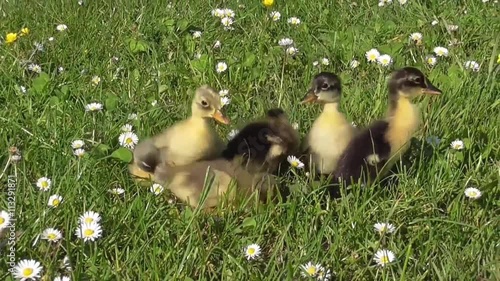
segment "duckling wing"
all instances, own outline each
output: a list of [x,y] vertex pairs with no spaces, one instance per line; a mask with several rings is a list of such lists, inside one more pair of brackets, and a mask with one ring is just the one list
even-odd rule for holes
[[230,160],[234,159],[237,156],[244,156],[245,159],[251,159],[251,161],[262,163],[265,161],[272,144],[269,139],[274,133],[266,122],[256,122],[247,125],[232,139],[228,143],[225,149],[222,153],[223,158]]
[[345,180],[349,183],[356,182],[364,175],[366,180],[371,180],[375,178],[377,174],[385,164],[389,157],[391,149],[389,142],[386,140],[385,135],[389,127],[389,122],[381,120],[375,122],[369,127],[357,134],[350,142],[341,156],[334,174],[334,180],[339,179]]

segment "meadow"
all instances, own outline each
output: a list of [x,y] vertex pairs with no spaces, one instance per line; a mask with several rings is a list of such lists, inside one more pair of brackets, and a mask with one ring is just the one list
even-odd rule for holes
[[[202,280],[500,280],[500,184],[499,134],[500,8],[498,1],[464,0],[392,1],[277,1],[269,8],[260,1],[91,1],[10,1],[0,3],[0,149],[1,192],[0,201],[0,280],[16,280],[14,276],[32,276],[44,280]],[[354,192],[321,206],[321,182],[311,183],[304,170],[294,169],[289,185],[295,187],[288,201],[255,208],[240,206],[208,214],[187,207],[170,195],[168,188],[156,193],[133,182],[126,167],[132,152],[121,145],[119,136],[130,127],[141,141],[189,115],[193,91],[203,83],[228,92],[224,111],[233,123],[215,126],[222,137],[261,116],[271,107],[282,107],[304,137],[322,107],[299,104],[314,75],[325,70],[340,75],[343,85],[342,111],[361,128],[383,115],[387,107],[387,77],[393,70],[406,66],[418,67],[444,94],[419,100],[422,123],[404,160],[396,166],[397,184],[388,190],[377,185],[367,188],[354,187]],[[94,225],[95,240],[80,239],[76,234],[82,215],[89,210],[98,214],[100,221]],[[378,250],[388,250],[395,255],[388,263],[373,260]],[[245,247],[257,244],[259,250],[248,259]],[[376,222],[392,224],[384,232],[375,231]],[[464,191],[472,187],[482,192],[473,198]],[[26,266],[21,260],[34,260],[40,264]],[[376,49],[379,59],[366,55]]]

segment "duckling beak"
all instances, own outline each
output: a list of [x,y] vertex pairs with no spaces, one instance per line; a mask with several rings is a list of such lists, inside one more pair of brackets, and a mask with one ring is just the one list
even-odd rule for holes
[[428,81],[427,82],[427,87],[422,90],[424,94],[433,95],[439,95],[443,92],[442,91],[433,85]]
[[224,124],[226,125],[230,123],[230,120],[226,117],[224,116],[220,110],[218,110],[213,114],[213,118],[220,123]]
[[312,103],[317,101],[318,97],[315,93],[313,89],[310,89],[303,98],[301,102],[301,104]]

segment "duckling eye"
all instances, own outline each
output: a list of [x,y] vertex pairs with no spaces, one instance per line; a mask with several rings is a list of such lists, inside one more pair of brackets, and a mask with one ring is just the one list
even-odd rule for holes
[[321,89],[323,90],[327,90],[329,87],[330,86],[326,83],[324,83],[321,85]]
[[420,77],[416,77],[415,79],[414,77],[414,82],[418,84],[419,84],[423,81],[422,80]]
[[204,100],[203,101],[202,99],[201,104],[203,107],[208,107],[208,103]]

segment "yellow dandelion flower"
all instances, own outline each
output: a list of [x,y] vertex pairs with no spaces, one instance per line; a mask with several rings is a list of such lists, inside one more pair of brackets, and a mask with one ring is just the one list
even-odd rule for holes
[[8,33],[5,38],[5,42],[8,44],[12,43],[16,41],[18,36],[17,35],[16,33]]
[[274,0],[263,0],[262,2],[265,7],[269,7],[273,6],[274,2]]
[[25,27],[20,30],[20,35],[23,36],[28,35],[30,32],[29,28]]

